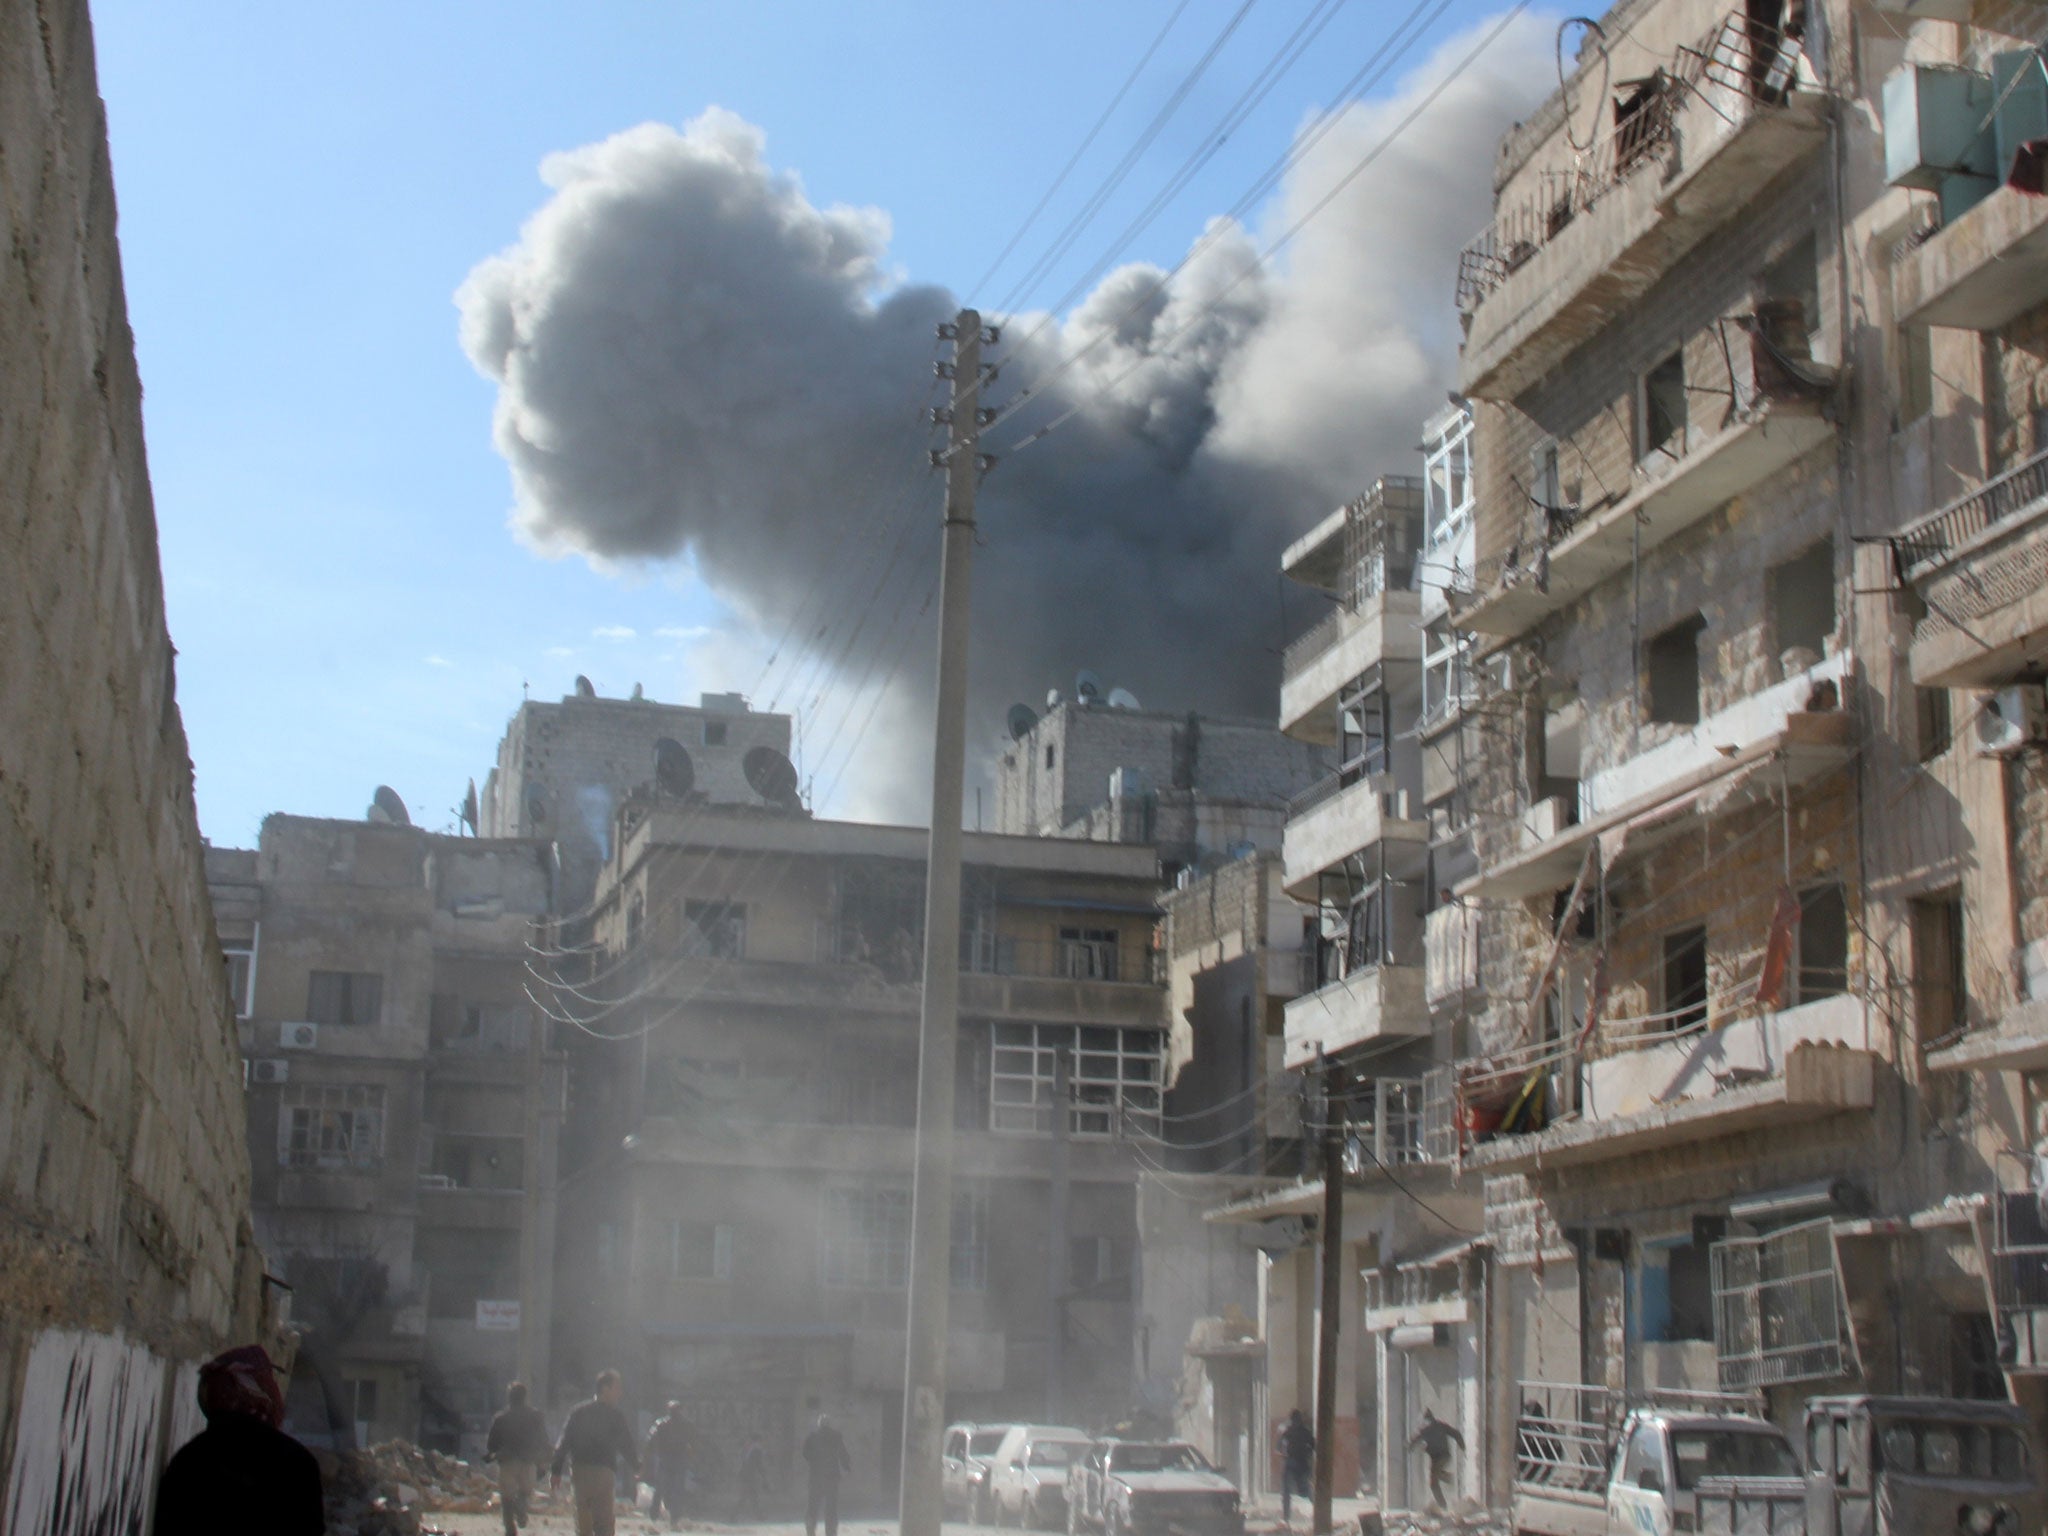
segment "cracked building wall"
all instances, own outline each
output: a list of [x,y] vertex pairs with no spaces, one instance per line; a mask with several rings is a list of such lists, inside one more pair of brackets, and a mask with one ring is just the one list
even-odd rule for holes
[[239,1128],[240,1067],[203,876],[188,749],[175,698],[133,343],[125,312],[112,177],[84,0],[7,0],[0,4],[0,223],[9,257],[0,273],[0,567],[0,821],[0,1384],[0,1461],[8,1471],[0,1524],[22,1534],[79,1529],[132,1519],[151,1497],[162,1450],[194,1429],[191,1364],[221,1346],[262,1335],[261,1260],[250,1238],[248,1163]]

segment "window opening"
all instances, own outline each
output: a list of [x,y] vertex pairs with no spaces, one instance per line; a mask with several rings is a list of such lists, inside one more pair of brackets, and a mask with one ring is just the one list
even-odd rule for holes
[[1146,1029],[1018,1023],[995,1024],[989,1079],[990,1130],[1049,1134],[1053,1124],[1057,1055],[1069,1052],[1069,1130],[1072,1135],[1109,1137],[1134,1129],[1157,1134],[1160,1108],[1160,1038]]
[[669,1223],[668,1271],[671,1278],[727,1282],[732,1278],[735,1229],[729,1224],[679,1220]]
[[381,1010],[382,975],[374,973],[358,973],[316,970],[310,973],[308,992],[308,1017],[311,1022],[330,1025],[371,1026],[378,1023]]
[[686,901],[685,907],[684,953],[695,957],[721,959],[742,959],[745,953],[745,905],[723,902]]
[[279,1162],[281,1166],[336,1171],[375,1169],[381,1162],[385,1096],[383,1087],[368,1085],[316,1085],[289,1083],[281,1093],[278,1141]]
[[223,959],[229,995],[237,1018],[248,1018],[252,1010],[252,989],[254,962],[253,947],[231,945],[223,947]]
[[1833,539],[1827,536],[1771,570],[1768,581],[1774,628],[1784,673],[1788,676],[1823,658],[1836,629],[1836,598]]
[[707,719],[703,723],[702,741],[705,746],[722,746],[728,743],[728,721]]
[[1798,941],[1799,961],[1797,1000],[1802,1003],[1843,994],[1848,990],[1848,922],[1843,886],[1837,882],[1831,882],[1801,891]]
[[1695,726],[1701,718],[1701,685],[1700,640],[1705,626],[1703,618],[1696,614],[1653,637],[1645,648],[1648,673],[1648,719],[1653,722]]
[[1706,1022],[1709,994],[1707,955],[1707,932],[1703,925],[1695,925],[1667,934],[1662,943],[1662,975],[1664,1028],[1675,1032],[1691,1028]]
[[1850,1366],[1831,1220],[1824,1218],[1753,1238],[1728,1238],[1713,1245],[1712,1258],[1715,1301],[1715,1342],[1722,1390],[1748,1392],[1783,1383],[1837,1378]]
[[1687,406],[1683,354],[1682,349],[1672,353],[1642,376],[1639,392],[1638,439],[1638,461],[1647,460],[1659,452],[1675,458],[1684,451],[1684,437],[1687,421]]

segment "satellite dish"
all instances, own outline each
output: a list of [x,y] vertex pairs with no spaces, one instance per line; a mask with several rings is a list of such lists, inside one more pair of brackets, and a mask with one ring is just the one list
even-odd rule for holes
[[476,786],[473,777],[468,782],[466,793],[459,812],[460,821],[468,827],[472,835],[477,835],[479,826],[479,804]]
[[1062,697],[1058,689],[1054,688],[1048,690],[1045,701],[1045,707],[1048,712],[1060,708]]
[[367,819],[374,822],[405,826],[410,824],[409,814],[403,801],[394,790],[387,785],[380,785],[375,790],[372,804],[367,813]]
[[694,765],[687,750],[673,738],[663,737],[654,742],[655,766],[654,786],[658,795],[678,799],[686,798],[694,787]]
[[595,699],[596,691],[591,681],[587,676],[579,674],[575,677],[574,688],[576,697],[584,699]]
[[1103,691],[1100,679],[1093,671],[1083,668],[1076,676],[1074,684],[1076,698],[1083,707],[1092,707],[1102,701]]
[[642,684],[636,681],[632,686],[630,701],[635,702],[644,702],[644,692]]
[[1020,740],[1031,732],[1038,720],[1038,714],[1026,704],[1018,703],[1010,707],[1007,718],[1008,731],[1013,740]]
[[743,758],[742,769],[748,783],[765,803],[791,809],[798,808],[801,803],[798,793],[798,775],[788,757],[776,749],[765,745],[750,748]]
[[1142,707],[1137,697],[1124,687],[1111,688],[1107,698],[1107,705],[1113,709],[1137,710]]

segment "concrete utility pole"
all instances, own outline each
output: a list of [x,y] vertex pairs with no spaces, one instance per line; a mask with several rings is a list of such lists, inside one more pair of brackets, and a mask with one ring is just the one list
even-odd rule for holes
[[940,1474],[944,1418],[952,1211],[951,1169],[957,1040],[961,855],[969,601],[975,494],[981,466],[977,452],[983,332],[979,312],[966,308],[939,335],[953,339],[952,400],[948,444],[943,460],[947,475],[940,602],[937,715],[934,746],[920,1046],[918,1118],[914,1176],[899,1517],[901,1536],[939,1536],[943,1510]]
[[1069,1195],[1068,1140],[1069,1136],[1072,1062],[1067,1050],[1055,1052],[1053,1093],[1052,1152],[1049,1188],[1049,1235],[1047,1259],[1048,1346],[1046,1360],[1045,1408],[1047,1424],[1064,1422],[1064,1343],[1065,1293],[1069,1283],[1067,1243]]
[[1342,1302],[1343,1200],[1343,1135],[1327,1063],[1322,1072],[1324,1119],[1321,1141],[1324,1188],[1320,1225],[1321,1265],[1315,1438],[1316,1448],[1313,1488],[1313,1532],[1331,1532],[1337,1409],[1338,1361]]

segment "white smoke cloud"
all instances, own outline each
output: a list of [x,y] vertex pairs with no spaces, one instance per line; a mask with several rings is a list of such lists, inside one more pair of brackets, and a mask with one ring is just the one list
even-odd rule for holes
[[[827,655],[782,707],[821,705],[810,739],[847,739],[873,718],[845,803],[877,816],[923,816],[932,667],[928,612],[906,637],[892,610],[921,603],[936,563],[935,483],[923,465],[934,328],[959,306],[947,291],[891,279],[885,213],[811,203],[797,178],[770,166],[761,130],[716,107],[679,130],[649,123],[542,163],[551,194],[511,248],[477,266],[457,294],[463,347],[498,388],[493,437],[512,470],[515,531],[536,549],[612,566],[684,558],[766,646],[785,633]],[[1286,540],[1382,472],[1413,472],[1416,434],[1454,379],[1456,331],[1451,302],[1457,247],[1486,216],[1494,145],[1509,122],[1543,95],[1549,48],[1544,26],[1524,18],[1460,76],[1269,265],[1260,243],[1295,223],[1469,52],[1477,33],[1450,40],[1384,101],[1353,108],[1293,169],[1261,231],[1218,221],[1169,285],[1141,264],[1114,271],[1064,320],[1003,315],[1002,378],[988,397],[996,405],[1081,345],[1104,338],[983,444],[997,451],[1076,406],[1059,431],[1006,456],[981,489],[971,740],[993,749],[1004,710],[1091,665],[1156,707],[1272,716],[1277,688],[1275,566]],[[919,517],[885,598],[892,612],[852,623],[907,515]]]

